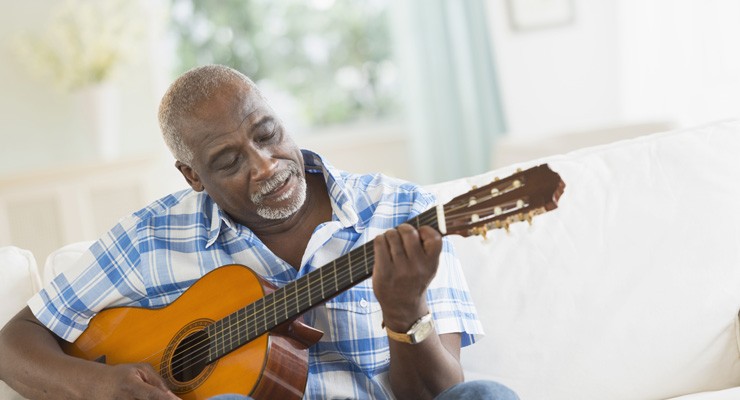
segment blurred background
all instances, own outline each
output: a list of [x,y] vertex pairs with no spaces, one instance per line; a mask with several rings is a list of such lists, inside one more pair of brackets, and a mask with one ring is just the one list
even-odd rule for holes
[[512,163],[630,137],[737,117],[740,106],[739,2],[735,0],[295,0],[73,0],[29,0],[22,2],[4,0],[0,23],[0,244],[31,248],[41,261],[52,250],[72,241],[94,239],[120,217],[158,197],[186,186],[161,140],[156,118],[158,102],[172,79],[198,64],[221,63],[239,69],[258,83],[301,147],[318,151],[337,167],[358,172],[379,171],[426,185],[472,175]]

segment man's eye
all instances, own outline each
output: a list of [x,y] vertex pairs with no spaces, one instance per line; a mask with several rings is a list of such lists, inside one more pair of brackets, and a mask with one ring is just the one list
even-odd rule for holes
[[268,142],[278,137],[279,133],[279,128],[277,125],[273,125],[269,128],[264,130],[263,134],[261,134],[260,139],[259,137],[260,142]]
[[271,131],[264,133],[266,134],[261,135],[260,140],[262,142],[267,142],[273,139],[276,135],[275,129]]
[[237,156],[232,158],[231,159],[223,164],[221,168],[225,170],[230,169],[238,165],[239,161],[239,157]]

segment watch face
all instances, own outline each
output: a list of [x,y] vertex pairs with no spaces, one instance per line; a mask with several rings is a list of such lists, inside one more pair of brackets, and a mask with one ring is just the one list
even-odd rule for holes
[[429,318],[421,321],[415,326],[411,329],[414,331],[410,333],[411,339],[413,343],[418,343],[422,341],[428,337],[433,331],[434,325],[430,315]]

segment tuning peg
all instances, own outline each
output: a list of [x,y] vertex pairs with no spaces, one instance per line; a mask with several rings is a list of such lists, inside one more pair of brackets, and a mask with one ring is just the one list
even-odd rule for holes
[[521,168],[516,168],[516,173],[519,173],[523,171],[523,169]]
[[475,196],[471,196],[469,200],[469,206],[472,206],[477,204],[477,200]]
[[521,187],[521,183],[522,184],[520,180],[515,180],[512,182],[512,186],[515,188],[517,188]]
[[482,236],[484,240],[487,240],[487,233],[488,229],[484,226],[480,227],[476,227],[472,228],[470,232],[474,235],[481,236]]
[[532,225],[533,221],[534,212],[532,211],[530,211],[530,212],[526,214],[526,220],[530,226]]
[[509,217],[504,220],[503,219],[502,225],[508,235],[510,232],[510,226],[513,221],[514,223],[514,219],[513,217]]

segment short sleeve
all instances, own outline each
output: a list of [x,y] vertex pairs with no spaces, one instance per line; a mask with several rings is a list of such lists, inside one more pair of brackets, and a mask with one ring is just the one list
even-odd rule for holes
[[129,305],[146,306],[146,290],[141,275],[136,269],[141,260],[136,241],[136,218],[130,217],[123,220],[87,250],[73,266],[58,275],[28,302],[29,307],[39,321],[60,337],[70,342],[74,342],[87,327],[91,318],[106,307]]
[[484,334],[482,325],[478,318],[477,312],[468,288],[459,260],[455,253],[454,246],[446,237],[443,241],[443,247],[437,272],[427,291],[427,302],[432,312],[438,334],[458,332],[462,334],[461,343],[463,347],[474,343],[478,337]]

